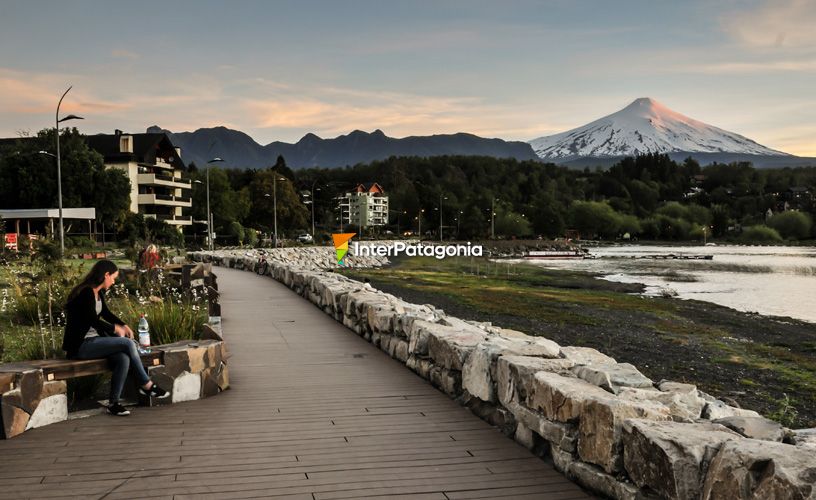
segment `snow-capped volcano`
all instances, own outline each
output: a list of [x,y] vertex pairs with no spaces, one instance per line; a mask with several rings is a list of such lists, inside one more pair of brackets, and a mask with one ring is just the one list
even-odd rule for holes
[[585,125],[559,134],[537,138],[529,142],[539,157],[549,160],[566,160],[584,157],[619,157],[650,153],[672,153],[683,152],[706,153],[731,153],[770,156],[789,156],[788,154],[765,147],[741,135],[718,128],[693,119],[672,110],[651,98],[639,98],[621,110]]

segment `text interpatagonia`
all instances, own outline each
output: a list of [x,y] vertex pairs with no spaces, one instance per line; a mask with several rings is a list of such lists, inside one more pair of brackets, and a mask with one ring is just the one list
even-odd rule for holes
[[405,242],[396,242],[392,245],[374,244],[367,245],[365,244],[361,245],[357,242],[353,242],[352,247],[352,255],[359,257],[371,257],[375,256],[384,257],[393,257],[401,255],[412,257],[418,256],[433,257],[440,259],[447,257],[480,257],[484,254],[482,245],[472,245],[469,241],[467,244],[445,245],[425,244],[427,245],[415,244],[409,244]]

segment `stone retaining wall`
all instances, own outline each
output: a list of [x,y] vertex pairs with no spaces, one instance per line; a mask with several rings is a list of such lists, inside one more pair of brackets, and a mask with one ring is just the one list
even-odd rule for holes
[[[218,332],[205,326],[208,339],[197,341],[185,341],[150,348],[161,353],[161,364],[147,368],[153,380],[171,393],[170,397],[162,400],[139,400],[144,405],[177,403],[211,396],[229,388],[226,347]],[[65,380],[47,381],[43,369],[23,363],[0,365],[0,438],[11,438],[31,429],[66,420],[68,416],[67,386]],[[129,396],[137,396],[138,392],[128,384]]]
[[[268,262],[275,262],[279,264],[289,265],[300,269],[315,270],[321,270],[337,267],[335,250],[333,247],[306,246],[302,247],[296,247],[260,249],[240,249],[220,250],[213,252],[195,252],[200,262],[211,262],[213,258],[218,258],[220,262],[224,262],[238,269],[244,269],[244,263],[252,263],[252,270],[255,270],[255,263],[262,259]],[[386,257],[370,256],[363,257],[355,256],[349,253],[345,262],[347,267],[356,268],[379,267],[390,263]],[[367,241],[358,243],[362,245],[393,245],[396,241],[386,241],[380,242]]]
[[[557,469],[591,491],[613,498],[741,499],[762,498],[816,499],[816,429],[788,430],[752,411],[735,408],[698,390],[694,385],[648,379],[631,364],[620,363],[592,348],[560,346],[553,341],[492,325],[457,319],[430,305],[411,304],[333,272],[291,265],[311,258],[298,258],[294,248],[287,260],[270,260],[267,273],[408,367],[540,456],[549,456]],[[191,253],[190,258],[211,261],[217,265],[254,271],[258,261],[254,255]]]

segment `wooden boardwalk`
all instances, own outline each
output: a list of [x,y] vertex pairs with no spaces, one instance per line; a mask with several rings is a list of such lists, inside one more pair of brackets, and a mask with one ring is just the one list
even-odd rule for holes
[[463,408],[410,371],[277,282],[242,271],[218,269],[225,336],[231,353],[230,370],[232,389],[209,399],[153,408],[136,408],[130,417],[97,416],[55,424],[0,443],[0,498],[266,498],[318,500],[347,498],[450,499],[503,498],[575,499],[588,496],[547,464]]

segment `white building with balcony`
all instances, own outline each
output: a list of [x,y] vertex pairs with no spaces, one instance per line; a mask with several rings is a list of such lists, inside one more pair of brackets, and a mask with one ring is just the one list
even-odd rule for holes
[[363,184],[359,184],[354,190],[345,194],[339,205],[342,221],[346,224],[364,227],[388,225],[389,200],[381,186],[374,183],[367,189]]
[[180,148],[174,147],[166,133],[125,134],[118,130],[113,134],[99,134],[86,137],[89,147],[103,155],[106,167],[119,169],[125,172],[131,182],[130,211],[161,220],[178,228],[192,224],[192,219],[185,209],[192,207],[190,179],[185,177],[186,168],[181,158]]

